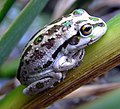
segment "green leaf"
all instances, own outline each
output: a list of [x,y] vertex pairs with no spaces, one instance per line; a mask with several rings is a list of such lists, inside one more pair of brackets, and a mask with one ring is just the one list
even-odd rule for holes
[[30,0],[26,7],[25,7],[17,18],[13,23],[8,29],[5,33],[0,39],[0,67],[2,64],[9,55],[10,53],[18,42],[22,36],[26,31],[34,19],[40,12],[44,7],[48,0]]
[[17,59],[15,60],[13,60],[8,62],[8,61],[3,64],[0,69],[0,78],[6,78],[15,77],[17,69],[19,64],[19,60]]
[[[26,101],[29,102],[32,98],[33,97],[29,97],[22,94],[23,87],[24,89],[25,87],[21,85],[22,86],[17,87],[16,89],[11,92],[12,93],[8,95],[7,94],[6,99],[1,100],[0,103],[0,109],[21,109],[22,107],[26,102]],[[21,98],[21,100],[24,99],[23,101],[20,101]],[[12,96],[15,95],[14,97]],[[18,93],[19,92],[21,93]]]
[[3,7],[0,11],[0,24],[4,18],[9,10],[16,0],[6,0]]

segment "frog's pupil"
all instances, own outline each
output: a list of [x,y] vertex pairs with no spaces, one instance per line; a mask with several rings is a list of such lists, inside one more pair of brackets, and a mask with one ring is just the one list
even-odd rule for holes
[[86,27],[84,30],[84,31],[89,32],[91,28],[92,27]]

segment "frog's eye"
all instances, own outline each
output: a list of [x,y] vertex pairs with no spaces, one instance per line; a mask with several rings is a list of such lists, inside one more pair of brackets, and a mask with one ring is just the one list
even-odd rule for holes
[[88,24],[84,24],[80,29],[80,35],[84,36],[82,37],[87,37],[92,33],[93,27],[89,22]]

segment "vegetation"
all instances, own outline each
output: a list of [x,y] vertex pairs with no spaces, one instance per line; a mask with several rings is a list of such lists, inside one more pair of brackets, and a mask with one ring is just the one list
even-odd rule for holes
[[[27,96],[23,95],[22,90],[26,87],[21,85],[20,85],[12,91],[5,96],[0,102],[0,108],[3,109],[14,109],[14,108],[18,109],[25,108],[23,109],[28,109],[45,108],[45,107],[62,98],[68,94],[75,90],[81,86],[91,81],[95,78],[103,74],[107,71],[111,69],[120,63],[120,33],[119,29],[120,27],[119,21],[120,23],[120,16],[118,13],[118,15],[114,17],[110,20],[107,23],[108,27],[108,31],[107,32],[103,37],[103,38],[94,44],[89,46],[86,50],[86,54],[83,62],[80,66],[75,69],[71,70],[67,72],[67,78],[62,82],[58,84],[54,87],[36,96],[32,97]],[[28,3],[17,18],[16,19],[10,26],[6,32],[0,37],[0,65],[2,65],[5,61],[11,52],[23,35],[30,25],[31,23],[34,19],[41,11],[44,7],[48,0],[42,0],[42,2],[39,0],[32,0],[28,2]],[[116,109],[118,107],[114,107],[116,103],[117,102],[117,106],[119,105],[118,101],[120,100],[114,98],[114,95],[119,98],[119,90],[112,92],[113,96],[110,92],[110,94],[106,96],[105,95],[106,99],[102,99],[101,105],[97,102],[95,107],[93,102],[90,106],[93,107],[88,109],[99,109],[98,106],[99,108],[102,104],[102,109],[106,109],[105,105],[103,105],[105,100],[109,101],[108,102],[107,108],[111,109]],[[4,14],[2,15],[1,20],[4,19]],[[111,100],[113,105],[113,107],[111,108],[110,102],[111,105]],[[10,0],[6,0],[7,3]],[[89,106],[85,108],[87,109]],[[1,10],[0,12],[3,13]],[[5,8],[4,5],[3,8]]]

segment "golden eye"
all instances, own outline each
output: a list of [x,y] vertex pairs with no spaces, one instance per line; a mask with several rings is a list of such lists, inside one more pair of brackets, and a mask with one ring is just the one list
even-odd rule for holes
[[93,29],[92,25],[88,23],[88,24],[83,25],[80,30],[81,35],[84,37],[85,37],[91,34],[92,33],[92,29]]

